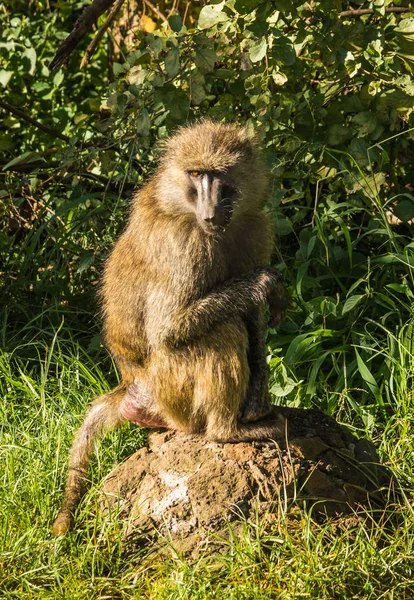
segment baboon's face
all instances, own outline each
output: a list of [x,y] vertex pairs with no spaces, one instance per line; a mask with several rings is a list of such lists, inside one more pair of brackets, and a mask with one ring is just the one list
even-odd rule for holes
[[265,172],[261,164],[255,143],[244,128],[233,125],[218,124],[211,121],[203,121],[193,126],[182,128],[168,141],[156,180],[158,200],[169,214],[191,216],[191,222],[196,221],[198,227],[208,235],[217,236],[224,232],[231,222],[235,222],[246,212],[262,205],[266,179]]
[[200,225],[206,233],[213,235],[224,231],[231,221],[235,199],[237,195],[237,191],[232,181],[231,173],[222,171],[212,171],[191,169],[185,172],[188,179],[189,185],[188,201],[195,213],[198,221]]

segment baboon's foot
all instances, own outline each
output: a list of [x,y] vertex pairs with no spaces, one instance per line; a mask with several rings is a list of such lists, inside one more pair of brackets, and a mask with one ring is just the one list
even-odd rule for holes
[[[245,423],[254,422],[265,418],[272,414],[273,408],[270,401],[268,390],[262,391],[259,386],[251,386],[246,398],[244,405],[242,408],[239,416],[240,422]],[[266,387],[267,385],[267,379],[266,381]]]

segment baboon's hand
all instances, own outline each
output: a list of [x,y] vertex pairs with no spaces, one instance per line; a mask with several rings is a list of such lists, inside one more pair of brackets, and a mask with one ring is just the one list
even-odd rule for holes
[[268,303],[271,296],[273,296],[274,292],[280,285],[281,275],[274,267],[268,266],[256,268],[254,272],[255,277],[253,283],[253,299],[258,303],[256,304]]
[[280,280],[279,283],[272,291],[268,298],[270,312],[271,316],[270,321],[270,326],[275,327],[283,321],[285,317],[287,309],[289,305],[289,296]]
[[284,320],[287,308],[289,304],[289,297],[284,287],[281,274],[272,266],[267,266],[256,269],[257,278],[256,281],[256,291],[258,298],[260,295],[260,302],[269,304],[271,316],[270,326],[274,327]]

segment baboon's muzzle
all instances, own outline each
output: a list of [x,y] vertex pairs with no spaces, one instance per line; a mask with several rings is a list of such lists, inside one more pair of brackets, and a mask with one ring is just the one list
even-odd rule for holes
[[197,189],[197,215],[204,229],[208,232],[212,233],[224,230],[228,225],[231,219],[232,213],[234,189],[230,186],[222,181],[221,176],[211,173],[203,173],[199,178]]

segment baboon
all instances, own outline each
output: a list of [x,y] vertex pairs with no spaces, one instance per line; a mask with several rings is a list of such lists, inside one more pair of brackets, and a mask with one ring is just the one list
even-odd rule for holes
[[181,129],[167,142],[159,167],[154,176],[135,196],[128,226],[115,245],[106,263],[101,291],[106,343],[118,366],[122,380],[119,386],[95,400],[75,438],[71,452],[64,502],[54,525],[55,534],[64,534],[71,525],[75,508],[83,494],[88,462],[96,438],[104,432],[129,420],[145,427],[165,427],[190,433],[199,433],[218,441],[236,441],[260,439],[284,439],[284,425],[276,410],[270,407],[265,344],[265,304],[269,305],[274,322],[284,318],[287,300],[279,273],[269,265],[273,235],[263,206],[267,178],[256,142],[242,127],[205,121]]

